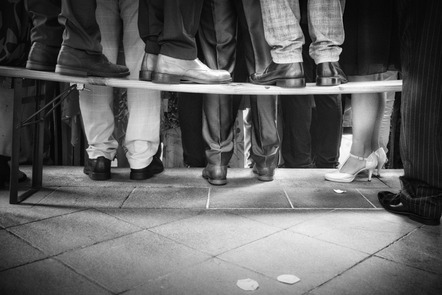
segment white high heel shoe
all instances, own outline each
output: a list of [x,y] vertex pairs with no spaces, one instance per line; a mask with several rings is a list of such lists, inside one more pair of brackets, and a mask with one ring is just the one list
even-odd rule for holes
[[348,156],[357,159],[361,161],[365,161],[365,166],[354,173],[353,174],[349,173],[344,173],[339,170],[330,173],[326,173],[325,175],[325,179],[330,181],[337,182],[344,182],[346,183],[351,182],[355,179],[358,174],[362,172],[367,170],[368,172],[368,181],[371,181],[372,175],[374,170],[377,166],[378,165],[378,161],[376,156],[374,152],[373,152],[366,158],[356,156],[352,154]]
[[375,170],[374,175],[380,177],[381,171],[383,168],[384,164],[388,161],[387,156],[384,149],[381,147],[375,151],[374,154],[376,155],[378,163],[376,171]]

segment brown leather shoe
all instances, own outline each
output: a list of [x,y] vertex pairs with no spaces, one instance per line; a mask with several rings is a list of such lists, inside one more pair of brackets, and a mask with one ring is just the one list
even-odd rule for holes
[[206,179],[210,184],[215,185],[223,185],[227,184],[227,178],[226,180],[227,172],[227,166],[220,166],[216,165],[208,164],[204,169],[202,173],[202,177]]
[[317,69],[316,86],[334,86],[347,83],[348,82],[347,78],[345,74],[341,68],[338,62],[325,62],[317,65]]
[[82,76],[118,77],[123,77],[131,74],[126,66],[118,65],[109,62],[105,55],[101,54],[90,54],[85,51],[76,49],[66,46],[62,46],[58,56],[55,72],[65,75]]
[[158,55],[155,54],[145,53],[142,61],[141,68],[139,74],[139,79],[142,80],[147,81],[151,81],[152,79],[152,73],[155,71],[158,58]]
[[45,44],[38,42],[33,42],[32,46],[28,55],[28,59],[26,64],[26,68],[31,70],[48,71],[54,72],[57,61],[57,57],[60,50],[60,47],[49,46]]
[[88,159],[83,171],[86,174],[93,180],[107,180],[111,178],[111,174],[110,170],[111,162],[110,160],[102,156],[101,156],[96,159]]
[[303,63],[300,62],[296,63],[278,64],[273,62],[267,67],[263,73],[257,73],[253,74],[250,78],[251,83],[255,84],[264,85],[274,85],[282,87],[293,88],[298,88],[306,86],[304,74]]
[[205,84],[212,84],[227,83],[231,81],[231,77],[229,72],[224,70],[214,70],[209,68],[198,59],[192,60],[187,60],[179,59],[159,54],[156,68],[152,76],[152,81],[156,83],[171,84],[178,84],[182,82],[191,82]]
[[258,180],[266,182],[271,181],[273,181],[274,177],[275,168],[273,167],[260,167],[259,165],[255,164],[253,168],[253,174],[254,172],[257,176]]

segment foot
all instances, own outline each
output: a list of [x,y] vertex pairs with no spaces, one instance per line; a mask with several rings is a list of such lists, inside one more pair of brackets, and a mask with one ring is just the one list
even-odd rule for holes
[[368,180],[371,181],[372,174],[374,170],[377,165],[377,159],[373,152],[367,158],[356,156],[351,153],[349,157],[341,168],[335,171],[330,173],[326,173],[324,176],[326,180],[330,181],[339,182],[345,182],[343,183],[351,182],[355,179],[357,175],[363,171],[368,171],[369,175],[368,176]]
[[334,86],[346,83],[348,82],[347,78],[345,74],[340,67],[339,62],[324,62],[317,65],[316,73],[317,71],[316,84],[319,86]]
[[83,171],[84,173],[88,175],[90,179],[95,180],[107,180],[111,178],[111,174],[110,170],[111,160],[108,159],[102,156],[101,156],[96,159],[88,159]]
[[381,205],[388,211],[392,213],[397,214],[408,216],[411,219],[426,225],[440,225],[440,218],[432,218],[423,216],[413,212],[411,208],[406,204],[401,201],[401,197],[400,193],[396,194],[387,191],[383,191],[378,193],[378,199]]
[[126,66],[118,65],[109,62],[105,55],[101,54],[90,54],[83,50],[76,49],[66,46],[62,46],[57,59],[57,64],[55,70],[55,72],[65,75],[82,76],[118,77],[123,77],[131,74]]
[[273,181],[274,178],[275,168],[271,167],[260,167],[259,165],[255,164],[252,171],[257,175],[258,180],[266,182],[271,181]]
[[255,84],[266,85],[276,85],[276,86],[292,88],[305,87],[305,81],[304,74],[303,63],[299,62],[295,63],[279,64],[272,62],[268,67],[267,67],[263,73],[256,73],[251,75],[250,79],[251,83]]
[[226,179],[227,173],[227,166],[220,166],[216,165],[208,164],[204,169],[202,173],[202,177],[206,179],[210,184],[215,185],[223,185],[227,184],[227,177]]
[[157,156],[153,156],[152,161],[149,165],[144,168],[140,169],[131,169],[130,175],[130,179],[135,180],[143,180],[148,179],[152,177],[156,174],[158,174],[165,170],[162,162]]
[[152,79],[152,73],[155,71],[158,58],[158,55],[155,54],[145,53],[142,61],[141,68],[139,74],[139,79],[142,80],[147,81],[151,81]]
[[231,82],[231,78],[230,73],[224,70],[214,70],[209,68],[198,59],[192,60],[187,60],[179,59],[159,54],[156,68],[152,75],[152,81],[156,83],[173,84],[178,84],[182,82],[190,82],[206,84],[215,84]]
[[26,68],[31,70],[48,71],[54,71],[56,66],[57,61],[57,57],[60,50],[60,47],[49,46],[45,44],[38,42],[33,42],[32,46],[28,55],[28,59],[26,64]]

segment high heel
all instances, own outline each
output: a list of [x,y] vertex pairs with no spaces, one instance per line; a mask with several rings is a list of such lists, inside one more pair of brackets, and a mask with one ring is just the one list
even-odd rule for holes
[[375,168],[377,167],[378,163],[377,158],[374,152],[373,152],[366,158],[356,156],[352,154],[348,156],[357,159],[361,161],[365,161],[365,166],[354,173],[353,174],[349,173],[344,173],[339,170],[329,173],[325,174],[325,179],[330,181],[337,182],[351,182],[355,179],[358,174],[362,172],[367,170],[368,172],[368,181],[371,181],[372,175]]
[[385,163],[388,161],[387,156],[384,149],[381,147],[375,151],[374,154],[376,155],[378,163],[376,171],[374,174],[379,177],[381,176],[381,171],[383,168]]

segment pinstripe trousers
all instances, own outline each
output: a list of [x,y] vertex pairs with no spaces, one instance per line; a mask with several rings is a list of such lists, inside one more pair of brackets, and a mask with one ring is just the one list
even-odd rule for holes
[[403,86],[401,112],[402,118],[400,145],[402,158],[404,166],[404,175],[401,179],[401,201],[415,213],[428,218],[440,218],[442,210],[442,17],[442,0],[401,0],[397,1],[400,24],[400,34],[403,81]]
[[[120,42],[120,34],[122,32],[126,66],[130,69],[130,79],[138,79],[139,72],[144,52],[144,44],[138,33],[138,1],[128,0],[97,0],[97,21],[101,31],[103,52],[111,62],[116,63]],[[160,121],[161,99],[159,91],[129,88],[127,92],[128,120],[124,142],[124,146],[129,164],[132,169],[140,169],[149,165],[158,148],[160,137]],[[96,159],[99,155],[112,160],[115,156],[118,143],[114,136],[113,90],[109,87],[86,85],[92,91],[80,91],[80,106],[84,124],[84,128],[88,144],[87,152],[90,159]]]

